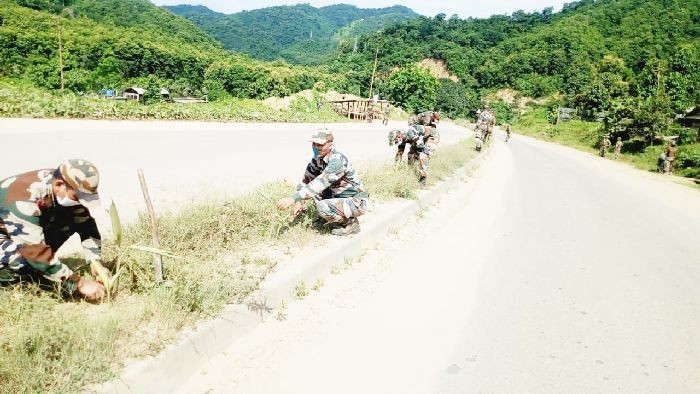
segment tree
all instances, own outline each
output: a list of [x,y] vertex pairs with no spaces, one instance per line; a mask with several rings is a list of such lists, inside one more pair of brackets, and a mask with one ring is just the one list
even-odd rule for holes
[[437,91],[436,109],[447,116],[451,118],[460,116],[465,117],[474,112],[479,108],[480,104],[477,93],[466,87],[461,83],[446,79],[441,79]]
[[428,70],[414,66],[407,66],[394,73],[390,78],[386,86],[386,94],[400,106],[409,112],[417,112],[434,109],[436,104],[438,82],[436,78],[432,76]]

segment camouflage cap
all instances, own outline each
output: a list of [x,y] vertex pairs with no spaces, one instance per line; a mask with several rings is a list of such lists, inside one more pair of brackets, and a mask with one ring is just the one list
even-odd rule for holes
[[333,141],[334,138],[332,132],[327,129],[318,129],[312,136],[310,140],[312,142],[318,144],[325,144],[326,142]]
[[79,159],[71,159],[60,164],[58,168],[62,178],[68,186],[75,190],[80,204],[92,211],[100,206],[99,196],[97,190],[99,183],[99,172],[93,164],[85,160]]

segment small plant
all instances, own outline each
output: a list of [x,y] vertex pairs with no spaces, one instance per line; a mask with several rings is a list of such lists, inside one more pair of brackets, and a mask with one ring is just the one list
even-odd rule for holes
[[[119,285],[119,279],[125,269],[129,270],[134,276],[135,272],[132,265],[134,260],[130,259],[125,259],[130,250],[136,250],[153,254],[158,254],[165,257],[179,259],[179,257],[167,251],[147,246],[139,245],[131,245],[125,248],[122,247],[122,227],[117,208],[113,200],[109,209],[112,229],[114,237],[114,242],[118,251],[117,258],[113,261],[114,265],[114,275],[98,261],[94,261],[90,263],[91,271],[95,273],[98,280],[105,286],[107,302],[111,301],[118,291]],[[122,266],[122,262],[126,262],[125,266]]]
[[305,298],[309,293],[309,292],[305,283],[302,279],[296,286],[294,290],[294,295],[296,299],[301,300]]
[[335,265],[331,268],[331,274],[335,275],[339,275],[342,271],[340,267],[341,266]]
[[322,288],[323,284],[323,280],[319,278],[320,279],[317,279],[314,285],[313,284],[312,290],[318,292]]
[[351,268],[354,262],[354,260],[352,257],[348,256],[347,256],[345,257],[344,258],[344,269],[347,270]]
[[282,300],[280,305],[278,309],[277,310],[276,318],[278,321],[282,321],[287,319],[287,305],[285,301],[286,300]]

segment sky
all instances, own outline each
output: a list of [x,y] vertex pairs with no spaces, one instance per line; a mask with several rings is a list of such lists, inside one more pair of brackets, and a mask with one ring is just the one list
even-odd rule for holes
[[432,17],[442,12],[448,16],[456,14],[462,18],[473,17],[484,18],[496,14],[509,14],[518,10],[523,10],[527,12],[540,11],[547,7],[554,7],[554,11],[559,11],[564,3],[574,0],[527,0],[517,1],[495,0],[432,1],[420,0],[357,0],[353,1],[331,0],[308,0],[304,1],[274,0],[237,0],[233,1],[219,0],[151,0],[155,5],[202,4],[215,11],[226,13],[233,13],[245,10],[250,10],[280,5],[292,5],[302,3],[308,3],[316,7],[342,3],[354,5],[361,8],[382,8],[398,4],[406,6],[420,14]]

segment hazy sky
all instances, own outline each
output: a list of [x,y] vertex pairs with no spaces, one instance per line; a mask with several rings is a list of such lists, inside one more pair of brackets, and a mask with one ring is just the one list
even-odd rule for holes
[[293,1],[285,0],[239,0],[235,1],[217,0],[151,0],[155,5],[199,4],[204,5],[213,10],[225,13],[233,13],[244,10],[249,10],[279,5],[290,5],[302,3],[308,3],[316,7],[340,3],[351,4],[363,8],[380,8],[399,4],[404,5],[423,15],[434,16],[439,13],[445,13],[448,17],[457,13],[461,18],[471,17],[486,17],[496,14],[509,14],[517,10],[523,10],[527,12],[538,11],[551,6],[557,11],[561,9],[562,5],[573,0],[525,0],[521,1],[489,0],[438,1],[414,0],[364,0],[346,1],[338,0],[334,1],[324,0]]

